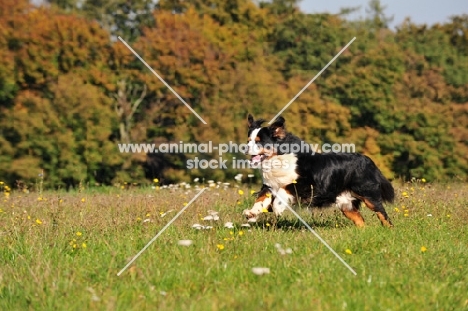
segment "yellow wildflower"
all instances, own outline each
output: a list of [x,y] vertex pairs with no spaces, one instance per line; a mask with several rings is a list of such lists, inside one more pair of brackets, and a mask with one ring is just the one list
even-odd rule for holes
[[252,195],[256,192],[253,190],[251,190],[250,193]]
[[262,208],[262,213],[268,213],[268,210],[266,208]]
[[82,248],[86,248],[87,247],[86,243],[82,243]]
[[78,236],[82,236],[82,233],[80,232],[76,232],[77,237]]
[[426,252],[427,250],[428,249],[424,246],[422,246],[420,250],[422,251],[420,252]]
[[217,248],[220,250],[223,250],[224,249],[224,245],[222,244],[217,244]]
[[158,183],[160,181],[156,178],[154,178],[153,181],[154,183]]
[[83,198],[82,197],[81,202],[85,202],[85,198]]
[[238,235],[241,236],[245,233],[243,231],[239,231]]
[[36,219],[36,223],[40,225],[41,223],[42,225],[42,221],[40,219]]
[[424,178],[422,178],[421,181],[422,183],[426,183],[426,179]]
[[345,252],[347,254],[352,254],[352,251],[350,249],[346,249]]
[[244,191],[240,189],[238,191],[239,195],[243,195],[244,193]]

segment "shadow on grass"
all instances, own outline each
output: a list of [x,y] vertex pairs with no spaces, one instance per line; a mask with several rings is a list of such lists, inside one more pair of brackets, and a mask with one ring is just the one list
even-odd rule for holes
[[[256,223],[252,224],[252,228],[261,228],[269,230],[280,230],[284,231],[305,230],[307,229],[305,225],[297,218],[293,216],[290,216],[286,218],[278,218],[272,215],[268,215]],[[351,225],[344,220],[337,217],[329,216],[324,216],[318,213],[314,213],[311,215],[307,215],[305,218],[302,214],[301,217],[312,229],[319,228],[330,229],[347,227]]]

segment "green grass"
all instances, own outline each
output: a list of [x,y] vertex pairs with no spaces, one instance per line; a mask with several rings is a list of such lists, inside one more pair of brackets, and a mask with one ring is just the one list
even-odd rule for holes
[[[27,194],[15,193],[0,201],[0,310],[278,310],[468,310],[468,240],[467,225],[468,217],[467,184],[437,185],[408,184],[397,187],[397,201],[386,209],[395,225],[393,229],[384,228],[371,212],[363,208],[366,228],[355,228],[341,213],[331,210],[300,213],[316,230],[357,272],[357,277],[348,270],[309,232],[289,213],[277,222],[269,215],[259,224],[250,228],[239,227],[245,221],[240,213],[254,202],[247,194],[239,195],[236,188],[207,191],[174,222],[120,277],[116,275],[197,192],[182,190],[111,190],[104,193],[88,190],[81,193],[45,192],[41,201],[36,193]],[[191,228],[194,223],[207,224],[200,217],[208,215],[207,210],[219,210],[220,220],[212,223],[214,229],[201,231]],[[252,273],[252,267],[269,267],[270,274],[259,276]],[[292,254],[280,255],[275,247],[276,243],[293,250]],[[179,246],[177,242],[183,239],[194,240],[190,247]],[[223,228],[226,221],[234,222],[236,229]],[[162,218],[160,213],[175,209]]]

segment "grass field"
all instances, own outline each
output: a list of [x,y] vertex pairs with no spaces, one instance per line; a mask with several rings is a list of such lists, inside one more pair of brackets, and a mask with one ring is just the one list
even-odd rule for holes
[[[297,209],[305,219],[357,272],[356,277],[289,213],[277,221],[266,213],[262,222],[249,228],[241,226],[245,221],[240,213],[254,202],[247,188],[208,189],[120,276],[116,275],[199,190],[192,189],[84,189],[80,192],[11,193],[0,200],[0,310],[468,310],[468,184],[452,184],[410,183],[396,186],[397,200],[386,208],[395,226],[392,230],[382,227],[376,216],[362,208],[367,227],[357,229],[339,212],[332,210],[308,212],[304,209]],[[218,211],[220,219],[216,221],[201,220],[211,210]],[[253,267],[270,268],[270,274],[257,275],[252,272]],[[214,227],[207,230],[197,230],[191,227],[197,223]],[[192,246],[180,246],[178,240],[193,240]],[[280,254],[277,243],[285,250],[290,248],[292,253]],[[234,222],[234,228],[224,228],[225,222]]]

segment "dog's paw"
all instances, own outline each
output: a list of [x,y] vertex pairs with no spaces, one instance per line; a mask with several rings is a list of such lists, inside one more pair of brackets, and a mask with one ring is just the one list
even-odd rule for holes
[[[247,218],[249,222],[256,222],[257,220],[257,218],[258,214],[253,212],[254,211],[250,210],[247,209],[243,211],[243,215]],[[255,220],[252,220],[253,219]]]

